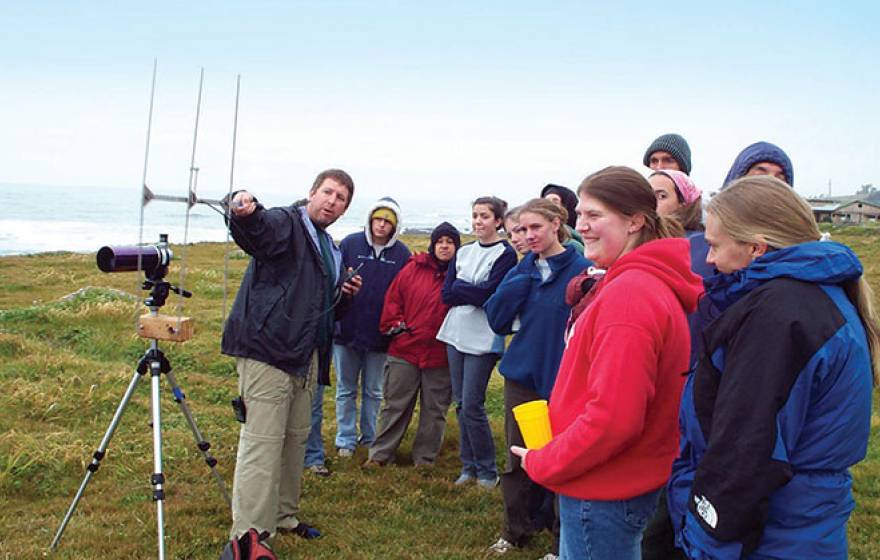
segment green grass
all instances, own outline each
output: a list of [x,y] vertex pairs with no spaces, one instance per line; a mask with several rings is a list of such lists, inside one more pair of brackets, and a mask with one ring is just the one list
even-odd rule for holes
[[[0,515],[0,558],[42,558],[127,387],[147,342],[135,336],[134,319],[143,309],[139,302],[144,296],[135,273],[103,274],[96,269],[93,255],[54,253],[35,256],[0,258]],[[457,436],[454,415],[450,414],[446,441],[435,469],[427,471],[412,468],[408,438],[401,447],[400,465],[367,472],[359,467],[366,455],[360,448],[354,460],[329,459],[334,475],[326,480],[306,475],[302,503],[304,519],[320,528],[326,537],[309,542],[291,537],[280,538],[275,547],[281,558],[485,558],[485,548],[496,539],[502,523],[501,493],[456,488],[450,483],[458,473]],[[149,424],[149,382],[142,380],[109,446],[108,453],[86,491],[57,551],[47,556],[66,559],[156,557],[155,507],[151,500],[152,442]],[[201,431],[210,442],[222,476],[231,485],[239,426],[228,403],[237,391],[233,361],[219,354],[225,244],[201,244],[189,247],[186,285],[196,295],[185,303],[185,313],[195,319],[196,336],[185,344],[163,344]],[[167,479],[165,509],[168,558],[216,559],[226,540],[230,515],[163,380],[164,469]],[[880,419],[875,413],[868,459],[854,469],[857,508],[850,522],[851,557],[857,559],[880,558],[877,530],[880,525]],[[880,290],[880,233],[833,229],[834,238],[851,245],[862,258],[874,290]],[[496,439],[499,464],[503,463],[501,378],[493,375],[487,405]],[[514,560],[541,557],[550,542],[545,533],[528,549],[507,555]],[[335,415],[331,390],[325,398],[325,440],[331,452]],[[237,288],[247,261],[234,254],[230,261],[230,287]],[[408,237],[410,248],[425,249],[426,237]],[[164,311],[174,315],[178,300],[172,296]],[[175,265],[167,278],[176,284],[180,274]]]

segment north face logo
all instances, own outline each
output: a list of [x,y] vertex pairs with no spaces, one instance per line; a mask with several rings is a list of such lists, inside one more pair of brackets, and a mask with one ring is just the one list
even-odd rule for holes
[[701,518],[713,529],[716,528],[718,520],[718,514],[714,507],[708,499],[703,496],[698,497],[694,496],[696,511]]

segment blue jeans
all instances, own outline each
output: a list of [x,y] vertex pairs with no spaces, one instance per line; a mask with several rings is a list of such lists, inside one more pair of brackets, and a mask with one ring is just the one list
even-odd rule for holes
[[325,455],[322,436],[323,406],[324,385],[316,384],[314,390],[312,401],[311,416],[311,428],[308,437],[304,463],[305,468],[325,464]]
[[[334,344],[333,349],[337,378],[336,401],[337,429],[335,444],[337,448],[354,450],[358,444],[369,446],[375,438],[377,418],[383,396],[384,366],[388,354],[355,349],[350,346]],[[360,441],[358,437],[357,415],[357,395],[359,378],[361,382]]]
[[559,512],[561,524],[560,543],[560,559],[565,560],[640,560],[642,535],[649,520],[656,511],[660,489],[630,499],[609,501],[595,500],[583,500],[559,495]]
[[485,399],[488,382],[498,358],[498,354],[473,355],[460,352],[452,346],[447,345],[447,350],[453,397],[460,431],[460,457],[462,464],[462,473],[477,477],[482,480],[494,480],[497,476],[494,442],[485,409]]

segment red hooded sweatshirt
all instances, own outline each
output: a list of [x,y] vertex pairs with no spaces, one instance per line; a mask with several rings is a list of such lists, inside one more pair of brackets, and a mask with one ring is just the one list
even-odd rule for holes
[[692,273],[687,239],[659,239],[642,245],[617,260],[588,295],[590,302],[572,328],[549,402],[553,439],[544,448],[528,453],[525,467],[533,480],[559,494],[580,499],[611,500],[629,499],[661,487],[670,476],[672,462],[678,452],[678,409],[689,361],[690,338],[686,314],[694,311],[703,288],[700,276]]
[[389,355],[403,359],[421,369],[447,367],[447,352],[445,344],[437,340],[436,336],[448,310],[448,306],[442,302],[441,291],[446,275],[446,269],[441,267],[428,253],[418,253],[411,258],[395,278],[386,293],[379,328],[382,333],[386,333],[403,321],[410,330],[394,336],[388,350]]

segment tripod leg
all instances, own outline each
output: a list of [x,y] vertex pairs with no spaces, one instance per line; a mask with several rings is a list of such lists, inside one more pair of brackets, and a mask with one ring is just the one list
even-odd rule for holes
[[174,399],[180,407],[194,436],[198,448],[201,452],[206,463],[210,468],[220,490],[222,496],[226,502],[231,508],[231,502],[223,479],[216,468],[217,461],[210,452],[210,443],[205,440],[197,426],[187,403],[185,395],[178,384],[175,376],[172,371],[167,371],[166,374],[171,386]]
[[94,454],[91,462],[88,466],[85,476],[61,524],[58,529],[49,548],[54,550],[57,546],[69,521],[73,514],[92,476],[98,469],[105,454],[110,441],[113,436],[123,414],[136,388],[141,377],[141,373],[136,370],[104,436]]
[[[151,483],[153,487],[153,498],[157,506],[157,527],[159,560],[165,560],[164,515],[163,505],[164,501],[164,477],[162,469],[162,446],[161,423],[160,392],[160,377],[162,372],[161,361],[157,358],[150,361],[151,386],[151,399],[153,438],[154,462],[154,471],[151,477]],[[158,351],[154,340],[152,349]]]

